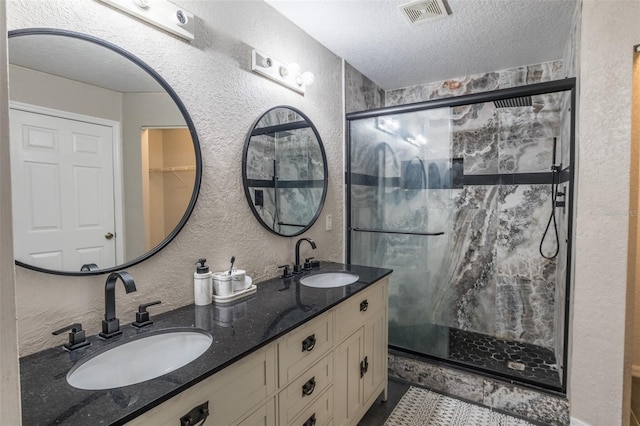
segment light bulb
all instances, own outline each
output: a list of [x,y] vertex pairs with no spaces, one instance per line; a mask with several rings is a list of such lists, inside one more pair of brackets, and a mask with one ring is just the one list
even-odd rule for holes
[[303,73],[302,73],[301,77],[302,81],[302,84],[306,86],[309,86],[313,84],[315,80],[314,74],[311,72],[307,71]]
[[289,75],[290,76],[293,78],[297,78],[301,71],[300,65],[299,65],[296,63],[290,63],[287,67]]
[[281,77],[285,78],[289,75],[289,71],[287,67],[283,66],[280,66],[279,71]]

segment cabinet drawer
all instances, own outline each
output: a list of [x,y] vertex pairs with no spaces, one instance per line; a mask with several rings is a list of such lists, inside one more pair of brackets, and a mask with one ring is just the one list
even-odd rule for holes
[[[253,413],[236,425],[237,426],[276,426],[275,402],[273,398],[266,403]],[[212,425],[216,424],[214,422]]]
[[348,299],[336,308],[335,313],[336,335],[336,341],[340,342],[351,335],[374,315],[380,309],[386,306],[387,302],[387,288],[388,278],[384,278],[366,289]]
[[297,417],[293,421],[286,423],[280,422],[281,424],[285,424],[288,426],[324,426],[331,421],[333,414],[333,386],[330,386],[325,393],[320,396]]
[[333,378],[333,353],[331,352],[290,384],[279,394],[279,412],[281,423],[288,423],[296,416],[319,395],[332,384]]
[[232,424],[261,403],[275,390],[276,371],[275,356],[275,345],[270,345],[243,359],[184,391],[170,400],[163,403],[132,421],[128,425],[160,426],[165,425],[172,426],[180,424],[180,418],[186,414],[193,408],[208,401],[209,410],[212,423],[228,425]]
[[279,385],[282,387],[294,379],[325,354],[327,350],[331,349],[333,345],[333,326],[331,312],[316,318],[292,332],[286,335],[278,344],[279,374]]

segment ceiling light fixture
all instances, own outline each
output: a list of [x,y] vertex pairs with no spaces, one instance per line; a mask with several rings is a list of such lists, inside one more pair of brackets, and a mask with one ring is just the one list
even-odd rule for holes
[[301,72],[301,67],[296,63],[291,63],[286,65],[282,62],[254,49],[252,52],[252,71],[270,79],[303,95],[307,87],[314,83],[315,77],[310,71]]

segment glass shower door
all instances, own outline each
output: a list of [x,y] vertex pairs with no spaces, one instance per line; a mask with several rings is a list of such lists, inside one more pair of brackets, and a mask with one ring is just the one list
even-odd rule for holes
[[443,108],[354,120],[350,121],[350,263],[392,268],[389,293],[389,345],[447,358],[449,311],[449,284],[452,217],[452,192],[458,184],[457,164],[452,157],[451,122],[449,108]]

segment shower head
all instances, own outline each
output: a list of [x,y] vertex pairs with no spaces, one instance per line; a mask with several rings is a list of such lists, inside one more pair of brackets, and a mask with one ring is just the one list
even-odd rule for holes
[[531,96],[523,96],[519,97],[515,97],[493,101],[496,108],[506,108],[521,107],[532,106],[532,100]]

